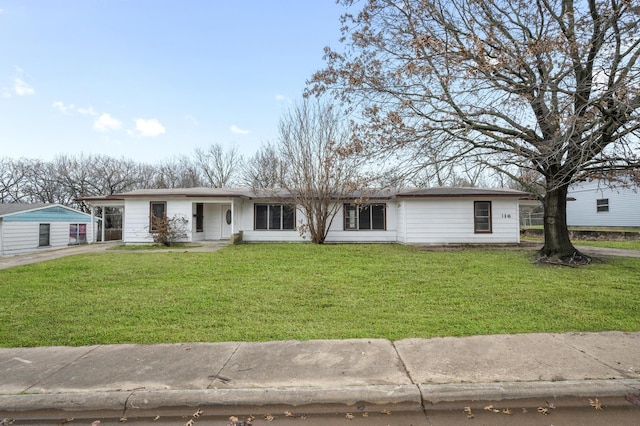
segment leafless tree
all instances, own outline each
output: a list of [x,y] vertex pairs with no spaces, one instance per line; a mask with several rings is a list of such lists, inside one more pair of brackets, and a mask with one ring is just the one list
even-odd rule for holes
[[4,158],[0,158],[0,203],[8,203],[21,201],[24,195],[22,192],[22,187],[24,186],[25,178],[27,171],[25,164],[27,160],[23,159],[18,159]]
[[359,187],[360,158],[345,149],[349,139],[349,130],[340,111],[328,104],[308,99],[293,106],[280,120],[278,145],[279,157],[282,162],[280,186],[292,196],[294,202],[304,214],[306,221],[297,227],[303,233],[309,232],[312,242],[322,244],[325,240],[329,229],[336,214],[342,206],[338,203]]
[[281,170],[283,162],[279,156],[277,149],[274,145],[268,143],[261,146],[255,154],[244,162],[240,179],[241,184],[256,189],[262,189],[277,188],[280,183]]
[[212,144],[205,150],[198,148],[195,151],[195,164],[198,170],[202,174],[205,185],[215,188],[229,187],[236,184],[236,179],[242,165],[242,158],[235,146],[226,151],[220,144]]
[[[343,15],[344,52],[326,48],[327,67],[312,76],[307,94],[321,94],[328,90],[362,113],[364,120],[353,142],[354,148],[363,151],[396,151],[410,146],[438,144],[444,138],[450,141],[446,151],[454,154],[453,160],[470,153],[481,156],[485,162],[496,170],[509,172],[514,165],[536,171],[544,177],[545,243],[541,254],[563,260],[580,255],[570,241],[566,223],[566,197],[569,184],[590,174],[638,167],[638,145],[640,97],[640,6],[632,0],[366,0],[359,13]],[[355,8],[356,0],[340,0],[344,5]]]
[[205,185],[200,175],[199,169],[189,157],[182,155],[162,162],[156,165],[146,165],[144,168],[144,174],[149,175],[147,188],[181,188],[200,187]]

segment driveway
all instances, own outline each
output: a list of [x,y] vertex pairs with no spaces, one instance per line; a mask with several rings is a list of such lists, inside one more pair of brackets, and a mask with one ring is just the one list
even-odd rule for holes
[[[109,249],[122,244],[119,240],[114,242],[96,243],[92,244],[68,247],[59,249],[39,251],[31,253],[0,258],[0,270],[59,258],[72,255],[103,252]],[[146,250],[143,252],[182,252],[186,251],[199,252],[210,252],[215,251],[227,245],[228,241],[204,241],[198,243],[192,247],[179,247],[167,249],[151,250]],[[112,253],[122,252],[127,254],[132,251],[124,250],[122,251],[112,251]]]

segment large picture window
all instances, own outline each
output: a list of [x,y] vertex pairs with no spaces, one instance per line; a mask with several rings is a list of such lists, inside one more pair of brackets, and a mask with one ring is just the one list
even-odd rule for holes
[[39,227],[39,246],[41,247],[50,245],[50,224],[40,224]]
[[386,204],[367,204],[363,205],[349,204],[344,204],[344,230],[386,230]]
[[254,228],[257,230],[293,230],[295,226],[295,209],[292,205],[276,204],[255,204],[254,219]]
[[166,202],[150,202],[150,221],[149,228],[151,232],[157,231],[156,220],[166,220]]
[[491,203],[490,201],[475,201],[474,204],[474,233],[492,233]]

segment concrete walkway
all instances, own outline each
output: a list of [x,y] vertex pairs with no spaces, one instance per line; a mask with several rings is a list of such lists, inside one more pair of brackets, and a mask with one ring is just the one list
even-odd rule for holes
[[[120,241],[113,242],[97,243],[92,244],[68,247],[59,249],[38,251],[26,254],[4,257],[0,257],[0,270],[18,266],[26,265],[49,260],[80,254],[97,253],[102,252],[122,244]],[[156,250],[146,249],[143,252],[147,253],[152,252],[183,252],[187,251],[194,252],[210,252],[215,251],[230,244],[226,239],[222,241],[205,241],[199,242],[191,246],[182,246],[174,248],[164,248]],[[110,253],[130,253],[133,251],[125,250],[114,250]]]
[[294,407],[298,410],[361,411],[420,411],[433,405],[454,401],[491,400],[495,401],[534,398],[550,399],[563,397],[602,398],[640,392],[640,333],[605,332],[599,333],[534,334],[479,336],[460,338],[408,339],[392,342],[381,339],[359,339],[353,340],[202,343],[147,345],[116,345],[77,347],[0,348],[0,419],[31,410],[62,410],[66,411],[129,410],[129,416],[169,407],[235,407]]

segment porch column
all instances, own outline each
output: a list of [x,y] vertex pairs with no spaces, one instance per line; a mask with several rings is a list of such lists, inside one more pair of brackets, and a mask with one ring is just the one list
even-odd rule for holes
[[101,206],[102,223],[101,232],[101,242],[105,243],[105,219],[104,221],[105,213],[105,207],[103,206]]
[[90,243],[94,243],[96,242],[96,238],[95,217],[95,207],[92,205],[90,208],[91,220],[90,224],[91,228],[91,239]]

